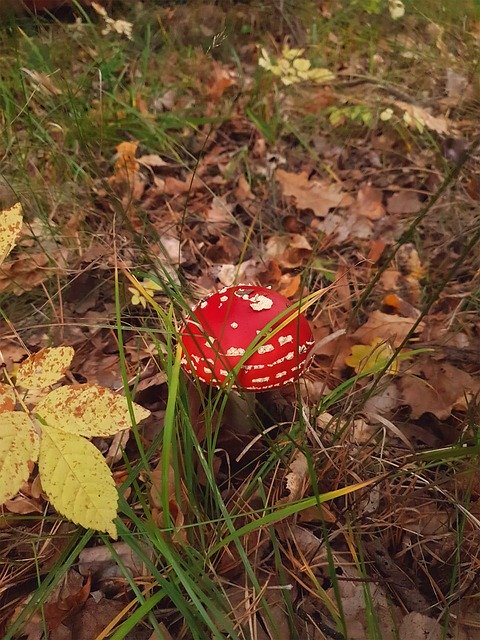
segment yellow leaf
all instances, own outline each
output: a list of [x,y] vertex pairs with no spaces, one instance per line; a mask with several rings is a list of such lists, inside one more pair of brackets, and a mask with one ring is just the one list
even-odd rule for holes
[[22,412],[6,411],[1,414],[0,445],[0,504],[14,496],[19,490],[21,486],[29,477],[29,469],[28,462],[37,460],[39,448],[39,440],[32,422],[27,414]]
[[41,350],[37,353],[32,355],[19,365],[16,377],[16,384],[27,389],[42,389],[55,383],[62,378],[65,372],[70,365],[74,355],[74,350],[70,347],[58,347],[56,348],[46,348]]
[[[393,348],[379,337],[375,337],[372,341],[370,345],[354,345],[351,349],[352,354],[345,359],[345,363],[359,373],[365,374],[378,372],[384,367],[394,354]],[[397,357],[390,365],[386,372],[393,375],[397,373],[399,366]]]
[[310,60],[303,58],[296,58],[292,63],[294,68],[298,71],[307,71],[311,68],[311,64]]
[[3,262],[10,252],[14,245],[21,228],[23,220],[21,203],[17,203],[12,207],[6,210],[0,211],[0,264]]
[[112,538],[117,539],[117,531],[113,521],[117,514],[118,494],[111,472],[99,450],[90,442],[84,438],[43,425],[39,459],[39,469],[42,486],[52,504],[58,512],[70,520],[86,528],[90,528],[108,533]]
[[6,384],[0,383],[0,413],[14,411],[15,406],[16,402],[15,392],[10,386]]
[[[50,426],[65,432],[88,437],[113,435],[120,431],[132,427],[126,398],[96,385],[85,384],[60,387],[50,392],[36,407],[36,413]],[[149,416],[150,412],[134,402],[133,404],[135,419],[138,422]]]

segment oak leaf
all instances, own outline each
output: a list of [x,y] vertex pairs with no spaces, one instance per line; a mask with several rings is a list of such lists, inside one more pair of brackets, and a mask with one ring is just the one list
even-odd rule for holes
[[70,365],[74,355],[74,351],[72,347],[68,347],[45,348],[30,356],[19,365],[16,376],[16,384],[26,389],[41,389],[54,384],[60,380]]

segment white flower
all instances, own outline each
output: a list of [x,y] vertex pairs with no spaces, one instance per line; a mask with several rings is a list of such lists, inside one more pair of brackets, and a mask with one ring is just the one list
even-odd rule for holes
[[402,0],[389,0],[389,11],[392,18],[394,20],[398,19],[404,16],[405,12],[405,7]]
[[380,120],[385,121],[385,122],[390,120],[393,115],[393,109],[392,109],[389,107],[380,113]]

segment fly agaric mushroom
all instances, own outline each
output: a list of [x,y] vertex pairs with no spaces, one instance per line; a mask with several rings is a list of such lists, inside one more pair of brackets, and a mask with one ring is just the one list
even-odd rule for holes
[[233,386],[246,390],[262,391],[282,386],[298,379],[303,372],[309,352],[314,343],[313,337],[308,321],[298,310],[287,311],[290,306],[289,300],[280,294],[260,286],[240,285],[222,289],[202,300],[193,310],[192,317],[186,321],[180,333],[184,352],[182,366],[187,373],[193,373],[202,381],[219,388],[236,372]]

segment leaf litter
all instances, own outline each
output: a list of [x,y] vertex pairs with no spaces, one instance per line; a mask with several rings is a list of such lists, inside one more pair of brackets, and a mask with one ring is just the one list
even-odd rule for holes
[[[230,511],[246,519],[266,506],[258,492],[246,499],[249,473],[269,455],[264,430],[280,453],[277,471],[262,476],[262,489],[273,506],[313,494],[305,451],[308,447],[321,492],[409,464],[412,450],[474,443],[467,418],[475,408],[479,390],[477,360],[479,327],[470,306],[478,265],[471,255],[460,278],[448,284],[411,334],[431,288],[461,251],[454,232],[435,221],[418,229],[415,245],[403,245],[389,266],[384,258],[435,191],[442,165],[422,137],[412,147],[407,137],[429,132],[440,141],[470,127],[455,114],[466,78],[447,69],[445,91],[455,105],[451,113],[389,97],[390,119],[369,130],[355,130],[342,141],[328,132],[328,109],[339,108],[344,124],[351,113],[333,74],[325,91],[300,85],[277,103],[287,118],[310,109],[323,121],[322,142],[317,135],[303,139],[319,155],[316,160],[288,136],[270,137],[267,128],[253,124],[242,95],[220,124],[179,134],[188,152],[182,159],[135,134],[114,140],[103,162],[102,174],[87,197],[88,221],[98,235],[78,252],[85,288],[62,300],[59,324],[75,338],[76,357],[71,364],[58,365],[55,383],[66,370],[81,384],[76,399],[60,385],[40,405],[59,430],[66,408],[73,408],[72,419],[84,434],[102,436],[93,441],[114,467],[117,481],[125,477],[121,449],[136,453],[131,437],[127,442],[129,420],[111,415],[111,392],[98,416],[83,412],[84,395],[101,383],[120,389],[118,345],[112,327],[115,314],[111,291],[116,260],[126,269],[140,268],[148,279],[158,265],[195,295],[237,282],[259,282],[296,299],[333,282],[333,288],[309,316],[318,339],[333,336],[313,357],[300,406],[293,392],[264,398],[260,439],[250,418],[239,432],[222,422],[219,448],[212,459],[212,472]],[[274,526],[288,583],[278,582],[278,567],[272,563],[269,532],[264,528],[241,538],[271,612],[265,616],[233,543],[221,551],[214,567],[215,578],[226,580],[232,620],[246,638],[253,624],[257,637],[289,637],[284,594],[289,592],[297,609],[295,628],[318,639],[336,633],[335,596],[326,559],[326,538],[331,546],[348,638],[367,638],[366,601],[372,602],[383,638],[437,639],[442,628],[437,620],[443,597],[452,597],[448,581],[458,479],[452,472],[438,485],[423,467],[417,476],[389,477],[365,494],[309,509]],[[247,75],[240,75],[235,64],[220,62],[199,49],[197,64],[176,58],[162,70],[167,83],[178,84],[187,67],[192,86],[163,90],[156,96],[137,96],[135,104],[146,119],[187,109],[203,116],[222,110],[244,81],[248,92],[259,51],[248,44],[238,50]],[[93,583],[68,574],[72,590],[54,594],[48,618],[65,637],[92,639],[120,612],[127,587],[106,547],[96,545],[83,550],[94,555],[83,564]],[[149,305],[132,305],[126,285],[122,308],[129,325],[124,334],[128,376],[142,403],[154,410],[157,425],[140,428],[147,445],[162,430],[168,380],[146,340],[138,340],[137,328],[151,321]],[[32,243],[27,257],[17,248],[3,268],[0,287],[22,298],[30,290],[57,295],[52,277],[69,278]],[[10,372],[16,365],[18,385],[42,355],[50,331],[22,322],[3,326],[0,346]],[[191,541],[192,505],[183,486],[179,495],[172,469],[168,469],[169,510],[175,526],[170,541],[181,549]],[[21,513],[39,513],[46,505],[45,494],[34,489],[35,479],[22,474],[22,494],[7,503],[8,522],[19,526]],[[157,528],[164,527],[161,462],[154,458],[151,471],[141,478]],[[474,172],[469,166],[466,178],[439,203],[441,212],[468,206],[461,193],[475,194]],[[359,316],[351,316],[358,297],[379,268],[383,273]],[[115,547],[136,580],[150,578],[125,547]],[[393,358],[388,375],[374,390],[366,373]],[[470,537],[478,530],[473,526],[457,550],[466,564],[475,560]],[[293,449],[286,450],[285,430],[301,413],[306,433],[292,432]],[[199,40],[216,34],[201,21],[184,27]],[[351,382],[352,372],[359,377],[336,401],[328,396],[338,384]],[[177,638],[178,620],[165,603],[165,625]],[[58,219],[59,229],[68,228],[82,246],[85,230]],[[13,412],[18,398],[6,386],[2,409]],[[371,109],[370,88],[355,87],[356,99]],[[29,74],[48,98],[48,75]],[[466,513],[472,513],[480,492],[473,484]],[[395,349],[425,350],[407,361]],[[379,45],[384,60],[393,54],[388,39]],[[198,436],[205,446],[206,432],[199,408]],[[346,68],[356,74],[364,63],[352,57]],[[349,539],[345,529],[353,514],[356,539]],[[360,569],[355,551],[362,547],[368,563]],[[180,17],[175,8],[167,8],[166,23]],[[53,95],[65,95],[64,87],[55,81]],[[453,595],[468,593],[465,579]],[[32,107],[42,114],[42,104],[34,95]],[[299,70],[310,68],[305,50]],[[453,624],[460,637],[468,637],[462,626]],[[225,24],[222,10],[211,22]],[[96,555],[106,567],[94,570]],[[108,427],[110,417],[123,432]],[[5,559],[19,560],[11,548]],[[99,622],[93,630],[88,614]],[[215,541],[214,526],[206,534]]]

